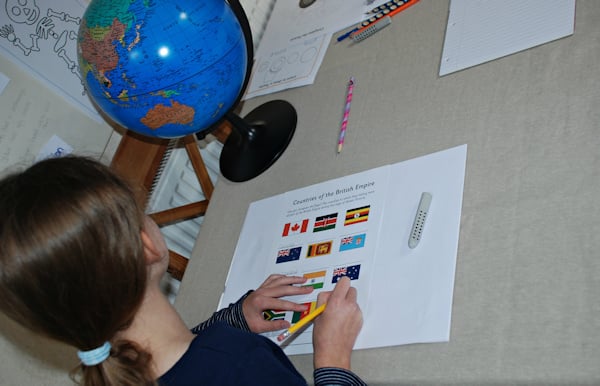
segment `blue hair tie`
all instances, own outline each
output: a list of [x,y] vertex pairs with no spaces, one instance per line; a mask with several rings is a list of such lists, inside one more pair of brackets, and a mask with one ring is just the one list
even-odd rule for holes
[[101,346],[95,349],[87,351],[78,351],[78,356],[82,363],[87,366],[94,366],[101,363],[109,357],[111,348],[111,344],[107,341]]

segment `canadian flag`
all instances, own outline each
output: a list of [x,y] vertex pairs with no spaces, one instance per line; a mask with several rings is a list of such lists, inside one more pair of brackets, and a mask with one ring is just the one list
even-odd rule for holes
[[298,234],[306,232],[308,227],[309,221],[308,219],[305,219],[300,222],[293,223],[289,223],[285,224],[282,235],[284,237],[289,235]]

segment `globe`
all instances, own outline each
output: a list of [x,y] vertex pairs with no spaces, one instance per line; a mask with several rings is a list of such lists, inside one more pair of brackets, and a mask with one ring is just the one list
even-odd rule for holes
[[208,130],[228,112],[239,100],[249,66],[247,43],[238,18],[225,0],[92,0],[82,18],[78,35],[78,60],[85,89],[93,103],[108,117],[125,128],[147,136],[166,138],[175,138]]

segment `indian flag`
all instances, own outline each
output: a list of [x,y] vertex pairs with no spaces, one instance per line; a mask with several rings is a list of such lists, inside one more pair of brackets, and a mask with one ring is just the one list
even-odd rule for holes
[[303,277],[307,278],[307,282],[302,285],[303,287],[307,286],[311,286],[315,289],[323,289],[326,273],[325,269],[322,271],[318,271],[307,273],[304,274]]

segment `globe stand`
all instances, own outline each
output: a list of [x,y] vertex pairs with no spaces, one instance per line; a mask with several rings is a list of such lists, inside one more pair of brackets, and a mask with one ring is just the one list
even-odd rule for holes
[[224,177],[233,182],[241,182],[249,180],[259,175],[271,166],[282,154],[292,139],[297,123],[297,115],[293,106],[288,102],[281,100],[273,100],[257,107],[243,118],[231,112],[226,114],[226,118],[231,124],[233,129],[224,146],[220,158],[220,170]]

